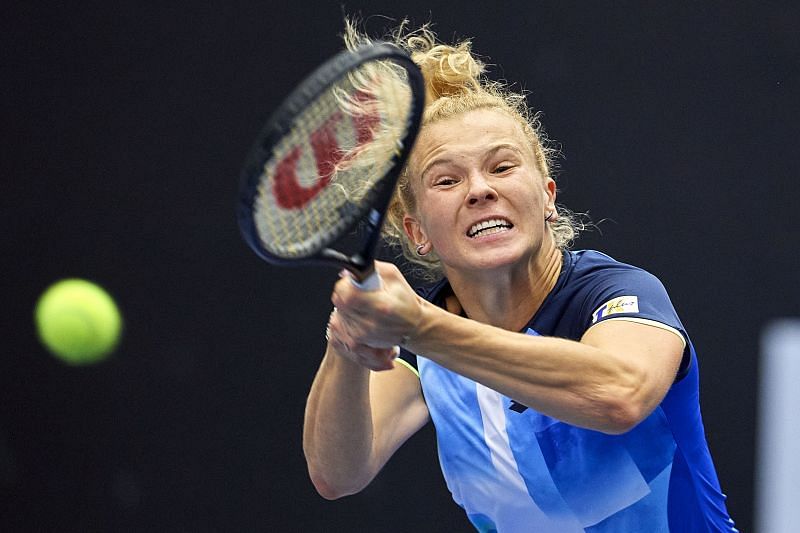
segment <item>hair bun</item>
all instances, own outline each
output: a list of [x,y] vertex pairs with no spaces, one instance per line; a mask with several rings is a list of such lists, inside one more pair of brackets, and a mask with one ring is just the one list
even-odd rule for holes
[[481,77],[485,70],[485,66],[472,55],[470,41],[464,41],[455,46],[436,44],[434,35],[424,29],[418,33],[408,38],[407,45],[411,52],[413,61],[419,65],[426,81],[426,98],[428,103],[443,97],[481,91]]

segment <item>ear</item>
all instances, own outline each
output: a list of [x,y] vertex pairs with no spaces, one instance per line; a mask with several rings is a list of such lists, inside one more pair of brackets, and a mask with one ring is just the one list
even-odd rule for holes
[[549,213],[553,213],[553,216],[549,219],[552,221],[556,219],[558,215],[556,208],[557,187],[555,181],[551,178],[545,178],[544,199],[544,212],[546,217]]
[[403,226],[406,234],[410,241],[416,245],[425,244],[427,243],[427,237],[419,221],[414,217],[406,213],[403,218]]

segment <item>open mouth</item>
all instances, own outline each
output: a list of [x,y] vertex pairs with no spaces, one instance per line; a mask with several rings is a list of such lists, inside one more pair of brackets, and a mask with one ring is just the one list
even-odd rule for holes
[[514,227],[512,223],[504,219],[491,219],[480,222],[472,226],[467,233],[468,237],[473,238],[481,236],[489,235],[505,231]]

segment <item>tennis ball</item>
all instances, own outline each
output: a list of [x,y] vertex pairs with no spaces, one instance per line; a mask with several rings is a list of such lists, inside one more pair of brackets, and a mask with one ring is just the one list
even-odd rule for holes
[[57,282],[46,289],[36,304],[34,316],[38,334],[43,345],[54,355],[70,365],[85,365],[97,362],[107,357],[114,349],[118,343],[122,327],[122,319],[117,306],[111,296],[100,286],[83,279],[66,279]]

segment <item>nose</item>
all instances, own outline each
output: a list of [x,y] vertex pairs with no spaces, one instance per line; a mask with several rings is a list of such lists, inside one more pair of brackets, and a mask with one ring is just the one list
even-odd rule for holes
[[498,196],[496,190],[483,174],[484,173],[476,172],[469,178],[469,187],[466,200],[468,205],[473,206],[477,206],[487,202],[497,201]]

